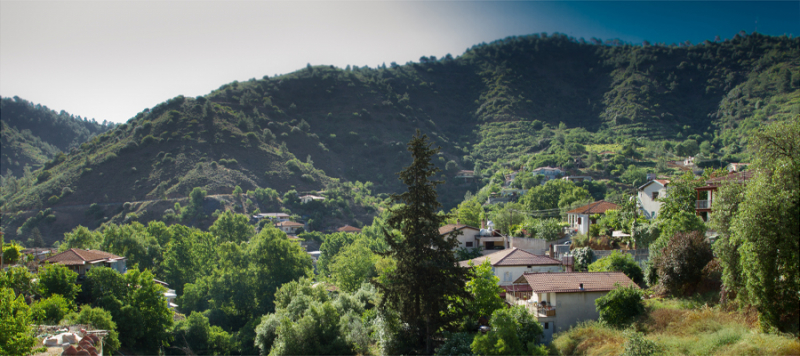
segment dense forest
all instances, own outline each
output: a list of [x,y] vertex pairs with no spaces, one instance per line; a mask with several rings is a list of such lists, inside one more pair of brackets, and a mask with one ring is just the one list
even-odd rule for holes
[[[481,187],[508,171],[549,165],[610,180],[609,189],[629,189],[636,179],[620,180],[626,175],[637,178],[643,169],[662,170],[665,160],[697,155],[704,166],[716,167],[750,159],[745,149],[749,131],[765,122],[788,119],[800,112],[800,41],[796,38],[739,33],[730,40],[667,46],[569,38],[563,34],[539,34],[507,38],[468,49],[462,56],[421,57],[419,62],[363,67],[308,66],[291,74],[226,84],[204,96],[173,98],[135,115],[128,122],[103,133],[86,129],[81,139],[40,136],[42,144],[25,152],[54,152],[51,146],[70,153],[52,157],[39,171],[3,180],[3,228],[12,237],[38,224],[52,242],[78,224],[95,225],[110,219],[118,223],[131,216],[146,222],[175,214],[174,201],[186,198],[194,188],[204,189],[211,197],[241,189],[244,198],[224,198],[204,207],[206,217],[223,206],[246,212],[286,209],[316,221],[316,228],[367,224],[378,211],[376,204],[401,187],[394,174],[409,162],[404,144],[416,128],[426,133],[442,148],[434,162],[442,169],[439,195],[446,210],[456,206],[468,191],[476,195]],[[323,191],[333,195],[324,205],[347,208],[341,216],[325,217],[324,208],[308,211],[291,206],[293,196]],[[34,107],[20,99],[3,99],[4,138],[7,115]],[[483,179],[464,184],[452,178],[459,169],[476,170]],[[210,226],[212,219],[194,219],[195,226]],[[35,124],[13,126],[22,135]],[[102,212],[83,214],[91,203]],[[70,207],[81,207],[81,213],[68,213]]]
[[38,169],[46,162],[53,159],[59,152],[66,152],[100,133],[111,129],[116,125],[104,121],[101,125],[92,120],[71,115],[65,111],[57,112],[39,104],[34,104],[16,96],[12,98],[0,98],[0,132],[2,132],[2,153],[0,153],[0,173],[7,178],[13,175],[19,177],[24,175],[26,165],[30,171]]

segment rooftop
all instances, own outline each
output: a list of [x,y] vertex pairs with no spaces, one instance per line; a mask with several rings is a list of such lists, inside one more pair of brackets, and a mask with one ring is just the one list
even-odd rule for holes
[[[617,284],[625,287],[636,284],[622,272],[566,272],[562,273],[525,273],[514,282],[517,283],[525,283],[530,286],[533,292],[538,293],[543,293],[554,292],[561,293],[605,291],[609,291],[615,289]],[[579,286],[583,283],[583,289]]]
[[361,232],[361,229],[348,225],[346,225],[342,227],[337,229],[337,232]]
[[460,224],[448,224],[439,228],[439,233],[442,235],[450,233],[454,231],[458,231],[466,228],[467,229],[471,229],[473,230],[480,231],[479,229],[468,225]]
[[609,210],[619,209],[619,206],[613,203],[608,202],[601,200],[578,208],[571,210],[566,213],[571,214],[599,214],[604,213]]
[[43,262],[58,263],[66,265],[85,265],[83,264],[103,261],[109,261],[125,259],[125,257],[118,256],[110,253],[98,250],[84,250],[73,248],[45,259]]
[[529,252],[516,248],[512,248],[510,249],[505,249],[470,260],[461,261],[459,262],[459,266],[464,267],[468,267],[471,260],[475,266],[482,264],[487,258],[492,266],[521,266],[544,265],[561,265],[561,262],[546,256],[533,254]]
[[291,221],[281,221],[283,222],[276,223],[275,226],[278,227],[302,227],[305,225],[304,224]]

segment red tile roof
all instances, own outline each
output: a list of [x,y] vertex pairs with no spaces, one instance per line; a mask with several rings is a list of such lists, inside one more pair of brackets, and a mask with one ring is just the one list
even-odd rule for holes
[[[524,281],[531,287],[533,292],[538,293],[554,292],[563,293],[591,291],[609,291],[615,289],[615,284],[619,283],[621,286],[625,287],[636,284],[622,272],[568,272],[564,273],[525,273],[514,283]],[[583,284],[583,290],[580,289],[580,284]]]
[[487,258],[492,266],[508,266],[557,265],[561,265],[561,262],[546,256],[532,254],[532,253],[516,248],[502,250],[470,260],[462,261],[459,262],[459,266],[464,267],[468,267],[471,260],[475,266],[482,264]]
[[123,259],[125,258],[107,252],[96,250],[84,250],[73,248],[45,259],[43,262],[58,263],[66,265],[81,265],[98,261],[109,260]]
[[479,229],[468,225],[460,224],[449,224],[439,228],[439,233],[442,235],[452,233],[450,232],[461,230],[466,228],[471,229],[476,231],[480,231]]
[[666,187],[670,182],[670,180],[662,179],[656,179],[649,181],[638,188],[640,190],[653,183],[653,182],[657,182],[663,186]]
[[595,202],[589,204],[572,210],[567,212],[569,214],[601,214],[608,210],[612,210],[619,209],[619,206],[613,203],[607,202],[603,200]]
[[284,221],[276,224],[274,225],[277,227],[303,227],[304,225],[305,224],[289,221]]
[[344,225],[346,226],[337,229],[337,232],[361,232],[361,229],[348,225]]

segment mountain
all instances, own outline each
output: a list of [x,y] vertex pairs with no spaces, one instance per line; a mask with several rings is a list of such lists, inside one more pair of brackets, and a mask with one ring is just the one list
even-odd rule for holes
[[2,153],[0,153],[0,173],[7,176],[8,169],[12,175],[19,177],[23,175],[26,164],[32,170],[38,169],[47,161],[52,159],[60,152],[65,152],[88,140],[93,136],[113,128],[114,124],[105,123],[101,124],[68,114],[63,109],[60,113],[39,104],[34,104],[18,97],[8,98],[0,98],[0,132],[2,132]]
[[[452,178],[456,170],[478,168],[493,174],[503,167],[558,165],[575,171],[592,154],[587,147],[620,144],[630,140],[651,148],[653,157],[698,152],[718,162],[746,160],[747,130],[772,120],[796,119],[800,111],[800,39],[739,34],[732,40],[685,46],[642,45],[578,40],[559,34],[512,37],[472,47],[459,57],[422,57],[419,62],[375,68],[311,66],[286,75],[225,84],[209,94],[195,98],[176,97],[137,114],[126,123],[98,135],[50,161],[28,181],[2,194],[3,227],[10,232],[23,225],[54,224],[60,228],[41,227],[56,234],[86,219],[83,215],[63,213],[70,207],[84,211],[91,203],[106,204],[106,215],[120,220],[132,212],[121,206],[128,201],[141,220],[160,219],[163,210],[198,186],[212,194],[230,194],[237,185],[244,191],[269,188],[283,196],[272,205],[254,201],[251,208],[289,208],[313,219],[321,229],[350,221],[366,222],[379,211],[378,201],[402,188],[394,174],[411,161],[404,145],[418,128],[443,148],[436,162],[443,171],[439,195],[447,210],[459,202],[467,191],[474,191],[484,183],[461,184]],[[284,204],[292,199],[290,192],[328,192],[328,203],[314,211]],[[625,164],[601,164],[601,174],[613,178],[625,170]],[[222,199],[218,205],[245,209],[246,203]]]

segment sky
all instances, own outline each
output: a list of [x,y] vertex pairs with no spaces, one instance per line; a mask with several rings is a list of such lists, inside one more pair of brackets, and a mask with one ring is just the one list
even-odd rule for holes
[[642,41],[671,43],[731,38],[741,30],[771,35],[800,35],[800,1],[517,1],[124,1],[0,1],[0,96],[20,98],[101,122],[125,122],[139,112],[180,94],[189,97],[204,95],[226,83],[289,73],[311,64],[344,67],[351,65],[375,67],[384,63],[418,61],[421,56],[462,55],[470,46],[510,36],[554,31],[578,38],[618,39],[639,45]]

